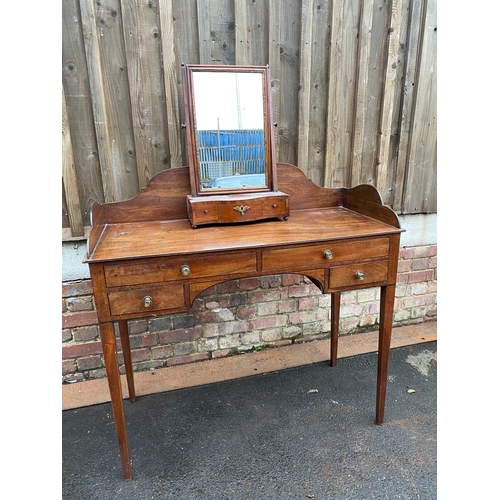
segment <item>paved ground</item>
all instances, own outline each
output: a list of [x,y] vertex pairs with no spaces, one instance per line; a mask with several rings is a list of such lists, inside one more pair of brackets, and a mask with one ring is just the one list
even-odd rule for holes
[[241,379],[139,397],[134,405],[126,401],[126,411],[133,478],[130,482],[123,480],[111,407],[108,403],[63,411],[63,439],[62,498],[75,500],[158,499],[276,500],[281,499],[436,499],[436,401],[437,341],[391,349],[385,423],[381,426],[374,425],[375,399],[376,353],[366,354],[340,359],[336,368],[330,368],[327,361]]

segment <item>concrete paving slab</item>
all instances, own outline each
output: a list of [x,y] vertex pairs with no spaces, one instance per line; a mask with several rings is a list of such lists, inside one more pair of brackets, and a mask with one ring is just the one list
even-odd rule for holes
[[[224,358],[136,373],[134,375],[137,396],[139,396],[229,380],[328,360],[330,353],[330,340],[321,340],[276,348]],[[110,401],[107,378],[62,385],[62,404],[63,410],[98,404]],[[391,348],[420,343],[437,339],[437,322],[427,322],[393,329],[391,344]],[[377,351],[378,344],[378,331],[373,331],[354,335],[341,336],[339,340],[339,358]],[[124,396],[128,398],[126,378],[122,375],[122,388]]]
[[385,423],[380,426],[375,425],[376,353],[371,353],[341,358],[335,368],[322,361],[247,377],[141,396],[135,403],[125,402],[133,478],[130,482],[123,479],[110,402],[68,410],[62,413],[63,454],[62,481],[62,498],[87,500],[144,499],[220,499],[243,500],[268,499],[424,499],[436,499],[436,408],[437,342],[433,341],[391,349]]

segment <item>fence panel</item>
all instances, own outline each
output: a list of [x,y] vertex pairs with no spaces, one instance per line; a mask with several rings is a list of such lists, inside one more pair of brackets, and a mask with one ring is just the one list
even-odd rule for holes
[[[62,0],[62,76],[65,117],[63,149],[63,238],[78,237],[88,224],[91,203],[122,200],[134,196],[157,171],[186,164],[183,97],[181,83],[181,63],[270,65],[277,162],[297,164],[315,183],[328,187],[350,186],[365,182],[377,186],[385,202],[401,213],[436,212],[436,0],[284,0],[279,2],[226,0],[145,1],[139,0]],[[229,171],[236,171],[233,159]]]

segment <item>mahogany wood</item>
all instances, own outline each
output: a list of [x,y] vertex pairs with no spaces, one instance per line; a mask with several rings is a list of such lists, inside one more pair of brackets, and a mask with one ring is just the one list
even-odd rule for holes
[[128,388],[129,398],[131,402],[135,402],[135,386],[134,382],[133,373],[131,351],[129,333],[128,328],[128,324],[126,320],[118,321],[120,337],[121,342],[127,381]]
[[335,292],[331,294],[331,342],[330,365],[333,367],[337,365],[338,353],[338,338],[339,326],[340,310],[341,292]]
[[308,276],[323,292],[332,294],[331,333],[331,365],[335,367],[337,360],[341,291],[381,286],[381,303],[376,405],[376,424],[383,423],[388,364],[401,229],[397,217],[388,207],[384,207],[376,190],[369,185],[350,189],[326,189],[315,186],[296,166],[279,164],[280,184],[290,193],[290,217],[288,221],[270,220],[238,224],[208,225],[193,229],[187,214],[186,199],[190,187],[188,170],[184,167],[161,172],[134,198],[126,202],[97,204],[92,207],[92,227],[88,241],[88,251],[84,261],[89,264],[124,476],[130,478],[131,472],[116,343],[112,322],[118,322],[130,400],[136,400],[127,321],[131,319],[188,311],[199,293],[215,284],[233,279],[273,274],[294,273]]

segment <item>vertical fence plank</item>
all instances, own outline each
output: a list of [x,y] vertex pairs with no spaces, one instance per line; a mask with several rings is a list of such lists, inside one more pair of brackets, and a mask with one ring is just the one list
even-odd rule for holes
[[298,98],[299,76],[299,51],[301,31],[301,26],[297,21],[300,17],[300,4],[293,0],[284,0],[277,2],[270,2],[269,9],[269,47],[270,53],[269,58],[274,120],[277,124],[275,131],[276,157],[278,161],[298,164],[297,156],[298,142]]
[[356,94],[356,63],[358,48],[358,41],[361,6],[360,1],[344,0],[340,2],[334,2],[331,14],[330,61],[329,69],[328,104],[326,136],[325,167],[325,187],[351,187],[351,172],[352,162],[351,153],[353,146],[354,113]]
[[395,93],[397,89],[396,82],[401,28],[402,14],[402,0],[393,0],[391,6],[391,12],[389,32],[389,40],[387,54],[385,83],[384,84],[383,101],[381,110],[380,140],[377,164],[377,177],[376,186],[386,204],[390,201],[392,188],[388,183],[390,172],[390,157],[391,135],[393,118],[394,106],[396,99]]
[[327,110],[328,94],[328,65],[331,24],[330,23],[330,2],[326,0],[314,0],[312,14],[312,26],[310,84],[309,137],[309,144],[308,177],[318,185],[323,186],[325,181],[324,174],[326,141],[325,126],[328,120]]
[[98,148],[103,180],[104,201],[116,201],[130,198],[137,193],[138,187],[133,134],[131,122],[129,90],[125,57],[123,51],[123,33],[121,25],[121,11],[116,1],[111,1],[104,6],[95,3],[91,0],[81,0],[80,3],[86,50]]
[[84,43],[80,10],[77,0],[65,0],[62,4],[62,37],[64,42],[62,46],[62,79],[67,111],[68,129],[71,135],[72,154],[79,186],[78,190],[84,226],[90,226],[90,207],[96,201],[100,202],[104,201],[100,163],[96,139],[88,72]]
[[237,65],[254,65],[263,66],[268,64],[268,30],[267,25],[269,17],[268,10],[268,3],[263,0],[257,0],[250,2],[235,1],[234,5],[235,17],[235,35],[236,39],[235,52],[235,60]]
[[298,151],[297,165],[304,173],[308,174],[309,162],[309,137],[310,115],[311,89],[311,69],[312,47],[313,10],[314,0],[302,0],[301,19],[301,35],[300,58],[299,109]]
[[415,111],[412,125],[410,143],[410,155],[408,163],[408,171],[403,208],[403,213],[432,212],[437,210],[436,189],[436,150],[437,146],[436,85],[437,74],[436,61],[437,39],[437,23],[436,0],[428,0],[425,11],[425,20],[423,24],[421,55],[416,86]]
[[209,0],[197,0],[197,19],[198,33],[199,55],[199,60],[200,64],[211,64],[211,38],[209,18]]
[[153,175],[169,166],[169,160],[170,154],[168,145],[166,120],[163,75],[162,71],[160,37],[158,25],[158,10],[156,4],[142,2],[138,0],[122,0],[123,26],[130,90],[133,128],[134,132],[139,188],[145,187]]
[[362,7],[359,32],[359,41],[357,59],[357,88],[355,108],[354,136],[353,140],[352,159],[351,184],[354,186],[360,183],[363,155],[363,144],[365,132],[365,123],[367,103],[367,99],[369,63],[369,59],[371,43],[371,33],[373,13],[373,0],[364,0]]
[[159,0],[162,54],[165,92],[166,106],[166,113],[168,128],[168,136],[170,156],[169,167],[174,167],[181,166],[183,162],[181,140],[181,127],[178,95],[179,93],[179,84],[177,80],[177,63],[174,48],[174,34],[172,4],[172,0]]
[[68,124],[66,102],[63,87],[62,92],[62,177],[67,206],[67,215],[69,220],[72,236],[84,236],[84,228],[79,198],[77,178],[73,158],[73,149],[71,143],[71,133]]

